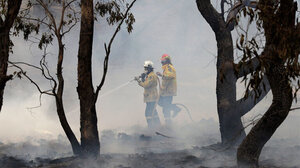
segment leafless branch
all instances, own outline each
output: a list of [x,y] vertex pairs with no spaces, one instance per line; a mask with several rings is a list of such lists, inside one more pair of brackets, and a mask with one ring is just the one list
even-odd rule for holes
[[300,109],[300,107],[295,107],[297,108],[291,108],[290,111],[292,111]]
[[39,97],[39,105],[31,107],[28,107],[27,110],[29,110],[31,113],[32,115],[32,111],[31,110],[38,108],[40,108],[42,105],[42,100],[41,102],[42,96],[42,94],[40,94]]
[[45,60],[46,58],[47,53],[46,51],[46,47],[44,47],[44,54],[41,59],[40,62],[40,66],[42,70],[42,75],[48,80],[53,82],[54,84],[53,91],[55,91],[57,84],[56,80],[55,80],[51,74],[49,69],[47,65]]
[[42,68],[36,66],[25,62],[13,62],[9,61],[10,64],[17,65],[19,64],[28,66],[39,70],[42,70]]
[[19,69],[23,76],[27,78],[31,83],[33,83],[40,93],[41,94],[45,94],[53,96],[55,96],[51,93],[49,93],[49,90],[47,90],[43,91],[37,83],[29,77],[26,73],[21,67],[17,65],[12,62],[8,61],[8,63],[9,63],[16,68]]
[[67,8],[68,8],[72,3],[76,1],[77,0],[72,0],[64,6]]
[[221,0],[221,14],[223,18],[224,21],[224,5],[226,0]]
[[60,21],[58,29],[57,30],[59,34],[63,25],[64,19],[65,10],[66,10],[65,0],[62,0],[62,8]]
[[58,35],[57,33],[59,33],[58,30],[55,19],[53,15],[49,10],[47,5],[41,0],[37,0],[38,3],[42,6],[45,11],[46,15],[48,15],[49,18],[53,25],[55,34]]
[[124,15],[124,16],[117,27],[107,47],[106,42],[104,45],[105,50],[106,54],[103,65],[103,69],[104,69],[101,81],[99,85],[97,87],[95,94],[95,101],[96,103],[99,93],[99,92],[104,84],[108,68],[108,62],[110,54],[111,48],[111,46],[117,34],[120,30],[123,23],[127,17],[128,14],[130,10],[136,1],[137,0],[133,0],[131,4],[128,7]]

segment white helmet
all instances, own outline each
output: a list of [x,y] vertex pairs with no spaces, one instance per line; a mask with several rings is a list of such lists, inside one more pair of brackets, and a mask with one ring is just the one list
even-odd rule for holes
[[144,64],[145,69],[146,67],[149,68],[153,68],[153,62],[151,61],[145,61]]

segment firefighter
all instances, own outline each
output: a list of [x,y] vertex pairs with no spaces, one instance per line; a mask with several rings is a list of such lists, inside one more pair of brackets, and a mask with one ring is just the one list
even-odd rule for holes
[[139,77],[135,77],[135,80],[137,80],[139,85],[144,88],[144,102],[146,103],[146,107],[145,114],[149,129],[150,128],[156,128],[160,126],[160,122],[158,114],[156,108],[157,102],[159,97],[158,94],[157,85],[158,87],[158,79],[157,75],[153,72],[153,63],[150,61],[145,61],[144,66],[144,73]]
[[161,61],[163,73],[157,72],[158,73],[156,74],[162,78],[162,83],[160,87],[160,97],[158,103],[163,109],[164,118],[167,125],[171,125],[172,122],[171,117],[171,111],[173,111],[172,117],[174,118],[181,110],[179,107],[174,104],[172,104],[173,99],[174,98],[172,97],[177,95],[177,86],[176,75],[176,71],[173,65],[172,65],[170,56],[166,54],[162,54]]

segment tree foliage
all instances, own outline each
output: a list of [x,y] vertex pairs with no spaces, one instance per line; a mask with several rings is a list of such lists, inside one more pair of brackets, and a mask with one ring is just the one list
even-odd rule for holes
[[[38,66],[23,62],[10,62],[12,66],[18,69],[14,75],[18,77],[22,75],[34,84],[40,93],[40,99],[43,94],[54,96],[56,101],[57,113],[62,126],[68,138],[71,143],[74,154],[83,154],[83,151],[89,151],[88,148],[94,148],[95,153],[100,153],[95,144],[99,144],[99,140],[95,136],[93,140],[88,137],[81,137],[82,141],[80,145],[68,123],[65,114],[63,96],[64,88],[63,65],[65,45],[63,38],[65,36],[75,27],[80,20],[80,15],[85,12],[94,11],[93,6],[88,8],[89,11],[82,11],[82,4],[75,0],[56,0],[52,1],[48,0],[28,0],[26,6],[19,14],[14,26],[14,30],[13,35],[18,36],[22,33],[25,40],[30,41],[37,44],[38,48],[42,49],[44,53]],[[101,82],[95,92],[95,96],[89,97],[92,100],[88,102],[95,105],[100,90],[104,83],[108,66],[108,60],[112,43],[115,37],[120,30],[123,23],[125,21],[129,34],[133,29],[133,24],[135,21],[133,14],[129,12],[130,9],[136,0],[128,4],[124,1],[98,2],[94,10],[99,13],[99,17],[105,17],[109,25],[118,25],[107,46],[105,42],[105,53],[104,70]],[[51,72],[46,60],[47,52],[47,46],[52,43],[53,39],[57,41],[58,54],[57,57],[56,78]],[[38,83],[31,79],[30,74],[27,74],[22,68],[22,66],[30,67],[41,71],[42,76],[48,81],[50,81],[51,89],[42,90]],[[86,43],[80,43],[80,48],[84,48],[87,53],[92,53],[91,48],[87,51]],[[92,27],[84,27],[83,32],[94,33],[89,29],[93,29],[93,24]],[[82,94],[88,91],[89,87],[82,87]],[[85,123],[89,123],[88,118],[80,118]],[[84,104],[80,104],[82,110],[88,108]],[[87,131],[89,127],[81,128],[81,132]],[[91,127],[97,127],[97,123],[92,123]],[[98,143],[92,143],[88,144],[85,142],[94,142],[98,140]],[[85,115],[85,111],[81,111],[81,116]],[[85,71],[84,77],[90,72]],[[97,20],[97,16],[91,20]],[[92,120],[96,119],[98,117],[94,116]],[[97,129],[95,134],[99,135]],[[91,19],[86,17],[83,19]],[[87,64],[83,65],[92,66]],[[87,56],[85,53],[83,56]],[[91,1],[89,1],[90,6]]]
[[[124,0],[114,0],[110,1],[100,0],[100,1],[96,3],[95,8],[96,13],[100,15],[101,17],[105,17],[107,22],[109,25],[113,25],[119,22],[124,18],[126,9],[128,9],[128,8],[130,4],[128,3]],[[135,19],[134,15],[130,12],[128,12],[128,13],[126,16],[125,22],[127,26],[127,30],[130,34],[131,33],[133,29],[133,25],[135,21]]]
[[[267,42],[265,36],[272,34],[274,34],[274,38],[278,39],[272,39],[277,42],[276,46],[280,46],[281,47],[276,49],[274,55],[278,55],[279,59],[283,61],[284,66],[284,70],[288,77],[290,82],[294,88],[293,97],[297,102],[297,92],[299,91],[300,85],[299,77],[300,73],[299,48],[299,29],[297,31],[297,26],[299,27],[299,21],[295,18],[291,18],[295,23],[293,28],[285,27],[285,25],[279,26],[273,26],[276,25],[282,25],[280,17],[282,17],[280,12],[277,12],[280,6],[280,1],[273,1],[275,2],[267,5],[260,3],[256,8],[248,7],[242,8],[236,16],[236,21],[239,23],[240,18],[247,18],[250,24],[254,23],[256,27],[257,31],[255,35],[249,39],[249,34],[254,33],[248,31],[242,32],[238,38],[236,44],[238,50],[242,52],[242,56],[241,60],[238,64],[238,68],[247,63],[254,58],[259,59],[260,65],[249,76],[245,76],[243,80],[246,86],[245,97],[246,99],[248,97],[251,90],[255,91],[255,96],[259,97],[263,90],[261,89],[265,88],[265,83],[263,88],[259,87],[259,84],[262,80],[266,72],[266,69],[270,68],[268,63],[269,59],[265,57],[263,50],[265,47]],[[283,38],[277,38],[281,36],[279,36],[280,32],[288,35]]]

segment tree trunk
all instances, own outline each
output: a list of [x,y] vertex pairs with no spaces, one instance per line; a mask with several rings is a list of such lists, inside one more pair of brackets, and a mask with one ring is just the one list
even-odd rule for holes
[[233,51],[233,46],[231,32],[226,28],[226,24],[222,15],[217,12],[213,7],[210,2],[210,0],[197,0],[197,5],[200,12],[209,24],[213,30],[215,34],[216,38],[218,51],[217,64],[217,82],[216,87],[217,101],[217,105],[220,127],[221,136],[222,144],[238,144],[245,136],[245,131],[244,131],[240,113],[237,109],[236,98],[236,84],[237,78],[234,73],[233,60],[234,62]]
[[252,128],[250,132],[242,143],[238,149],[237,155],[238,167],[258,167],[258,162],[261,151],[266,142],[269,140],[276,130],[281,124],[285,119],[289,113],[292,102],[292,89],[289,83],[288,77],[284,73],[283,64],[279,65],[272,65],[270,69],[267,73],[273,95],[273,101],[270,107],[264,115],[256,125]]
[[222,13],[218,13],[209,0],[196,0],[197,6],[201,14],[210,26],[214,32],[216,37],[218,51],[217,62],[217,82],[216,86],[217,102],[217,106],[219,119],[222,144],[231,145],[239,145],[240,143],[246,135],[244,129],[241,119],[241,117],[247,113],[258,103],[263,99],[268,92],[269,92],[270,88],[267,82],[265,83],[266,87],[266,90],[262,92],[261,96],[257,99],[254,98],[254,96],[249,96],[246,100],[240,99],[242,100],[236,100],[236,85],[237,79],[246,75],[247,75],[253,71],[259,66],[259,60],[254,60],[251,64],[247,64],[240,69],[237,76],[235,70],[233,50],[233,45],[231,31],[230,29],[226,27],[226,23],[224,17]]
[[9,32],[10,31],[6,32],[0,29],[1,32],[0,37],[0,110],[1,110],[3,103],[3,99],[4,89],[7,81],[11,79],[12,77],[11,75],[7,76],[7,69],[8,63],[7,63],[9,55]]
[[234,73],[233,62],[233,46],[232,42],[231,33],[227,30],[226,30],[224,22],[216,34],[217,44],[218,49],[217,70],[217,85],[216,83],[217,91],[217,106],[219,118],[221,137],[223,144],[232,144],[239,143],[245,136],[245,132],[243,128],[243,125],[241,121],[241,116],[236,107],[235,108],[236,102],[236,83],[237,79]]
[[[298,60],[297,48],[299,48],[299,39],[294,39],[297,35],[295,23],[295,17],[297,9],[297,4],[291,0],[280,1],[278,6],[271,0],[261,0],[259,3],[259,8],[261,12],[259,12],[259,17],[263,22],[262,26],[263,26],[266,42],[263,53],[263,59],[265,66],[266,72],[273,95],[273,100],[271,105],[267,111],[255,126],[251,130],[238,149],[237,158],[238,167],[258,167],[258,162],[261,151],[264,146],[288,115],[293,101],[293,93],[289,78],[293,71],[289,70],[292,66],[288,59],[291,58],[295,58]],[[297,77],[297,75],[292,76],[290,77]]]
[[62,66],[64,54],[64,46],[62,42],[61,36],[58,36],[57,39],[58,39],[59,51],[58,58],[57,69],[58,87],[57,92],[56,94],[54,89],[53,93],[55,96],[57,111],[58,116],[62,127],[67,137],[71,144],[73,152],[75,155],[79,155],[81,152],[81,148],[79,143],[69,124],[68,125],[67,117],[66,119],[63,103],[63,97],[64,83],[64,79],[62,73]]
[[9,54],[9,48],[10,42],[9,33],[12,26],[16,17],[17,17],[22,1],[23,0],[17,0],[11,1],[12,0],[8,1],[7,12],[5,16],[5,20],[3,21],[1,16],[0,21],[0,111],[1,111],[3,103],[3,96],[6,83],[8,80],[12,79],[12,75],[7,75],[7,71]]
[[81,143],[82,151],[84,156],[98,156],[100,151],[100,145],[98,133],[97,123],[97,119],[95,103],[95,95],[93,86],[92,81],[92,64],[91,60],[92,56],[93,34],[94,21],[93,8],[93,0],[81,0],[81,21],[80,36],[78,56],[78,84],[77,91],[79,96],[80,102],[80,119]]

